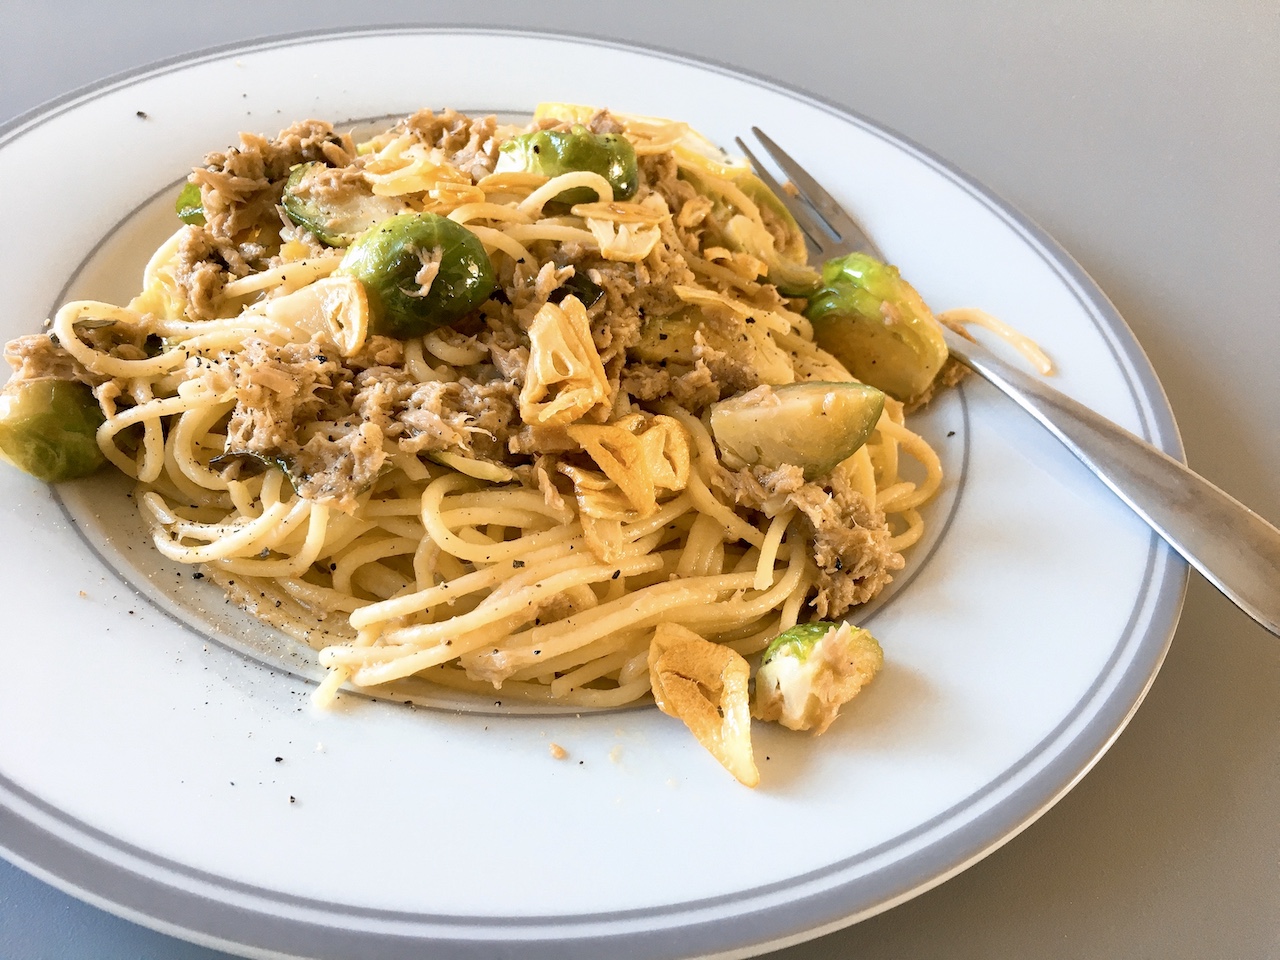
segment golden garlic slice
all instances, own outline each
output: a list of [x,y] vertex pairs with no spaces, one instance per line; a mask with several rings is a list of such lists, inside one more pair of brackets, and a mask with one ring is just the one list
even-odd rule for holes
[[704,747],[742,784],[754,788],[759,782],[759,772],[752,755],[748,689],[749,667],[745,659],[731,648],[710,642],[685,627],[669,622],[657,626],[649,651],[649,666],[652,691],[659,709],[685,723]]

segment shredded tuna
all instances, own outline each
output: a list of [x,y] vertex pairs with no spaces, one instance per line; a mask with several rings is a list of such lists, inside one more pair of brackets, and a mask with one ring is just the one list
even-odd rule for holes
[[[497,461],[507,459],[512,425],[517,418],[516,389],[503,379],[481,382],[465,379],[418,383],[400,366],[372,366],[357,370],[339,361],[333,345],[317,341],[280,346],[253,340],[229,362],[238,400],[228,426],[227,450],[291,462],[304,495],[350,509],[360,492],[371,484],[386,461],[383,439],[409,454],[447,451]],[[401,352],[382,346],[388,360],[400,360]]]
[[331,503],[344,510],[355,509],[357,495],[370,487],[387,462],[382,432],[376,424],[366,421],[349,428],[335,428],[312,436],[296,455],[294,471],[298,478],[298,493],[314,501]]
[[218,255],[218,248],[209,235],[199,227],[193,225],[183,228],[174,265],[175,280],[186,305],[185,312],[188,318],[194,320],[210,319],[217,316],[217,302],[223,287],[231,277],[226,264]]
[[306,190],[306,196],[326,205],[332,205],[344,203],[359,195],[367,194],[367,183],[359,168],[352,166],[309,168],[304,179]]
[[534,485],[543,495],[548,506],[561,511],[566,511],[567,507],[561,492],[556,486],[553,479],[557,474],[554,457],[538,456],[535,460],[533,466]]
[[873,597],[892,580],[892,573],[904,566],[903,556],[889,547],[890,532],[883,513],[872,505],[838,472],[831,477],[831,489],[804,480],[800,467],[785,465],[771,471],[756,467],[732,472],[717,468],[712,481],[735,502],[772,517],[788,505],[796,506],[802,514],[813,549],[812,556],[818,572],[814,603],[819,619],[839,616],[851,607]]
[[336,350],[326,353],[319,343],[274,345],[260,340],[251,340],[230,361],[237,402],[228,424],[227,450],[271,456],[295,457],[303,446],[298,434],[302,425],[324,419],[326,413],[341,415],[349,410],[350,385],[344,379],[344,371],[336,359]]
[[621,381],[621,389],[640,402],[650,402],[669,397],[678,405],[694,413],[700,413],[712,403],[759,386],[760,380],[751,368],[709,347],[692,365],[669,363],[641,363],[633,361],[625,367]]
[[399,444],[401,449],[415,453],[436,450],[449,450],[497,461],[507,459],[507,446],[513,422],[517,420],[517,392],[510,383],[499,380],[481,384],[464,378],[455,382],[433,382],[418,385],[407,397],[398,421],[404,426],[404,435]]
[[47,379],[77,381],[94,387],[110,379],[90,372],[48,334],[34,334],[20,337],[10,341],[4,346],[4,358],[12,368],[11,381]]
[[694,354],[697,361],[703,364],[717,386],[719,399],[751,390],[760,385],[761,379],[759,375],[746,359],[733,355],[727,351],[712,346],[700,332],[695,334]]
[[353,370],[361,370],[376,366],[394,367],[403,363],[404,355],[404,345],[403,341],[384,336],[375,335],[367,339],[360,350],[342,362]]
[[523,426],[511,434],[509,444],[511,452],[518,455],[553,454],[579,451],[581,447],[569,434],[564,427]]
[[494,137],[497,119],[491,116],[473,119],[449,108],[438,115],[430,110],[422,110],[403,121],[400,128],[429,146],[440,148],[445,154],[448,163],[477,180],[493,171],[498,156],[498,144]]
[[331,166],[347,166],[355,157],[354,145],[348,135],[336,133],[329,123],[308,119],[294,124],[273,139],[242,132],[239,145],[221,153],[211,153],[205,159],[205,166],[193,171],[191,179],[200,186],[207,231],[215,241],[232,244],[243,240],[245,234],[256,228],[274,229],[276,222],[275,208],[291,166],[308,161],[322,161]]
[[490,353],[491,358],[500,376],[514,385],[518,391],[523,386],[530,355],[528,345],[509,332],[505,335],[496,332],[486,337],[484,341]]

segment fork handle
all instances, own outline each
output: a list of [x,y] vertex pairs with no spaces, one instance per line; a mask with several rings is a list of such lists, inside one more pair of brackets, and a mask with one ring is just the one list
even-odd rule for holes
[[1048,429],[1102,481],[1223,594],[1273,634],[1280,636],[1280,530],[1214,485],[1162,451],[1077,402],[996,357],[982,347],[964,340],[948,330],[945,335],[950,354],[1003,392]]

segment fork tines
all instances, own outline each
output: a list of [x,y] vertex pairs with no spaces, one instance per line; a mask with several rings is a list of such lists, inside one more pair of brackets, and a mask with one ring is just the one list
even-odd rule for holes
[[754,126],[750,129],[773,160],[786,174],[799,196],[794,196],[783,187],[740,138],[735,138],[738,146],[754,167],[757,174],[789,210],[808,238],[815,259],[825,260],[853,252],[865,252],[879,259],[884,259],[879,250],[851,216],[843,210],[831,195],[797,162],[760,129]]

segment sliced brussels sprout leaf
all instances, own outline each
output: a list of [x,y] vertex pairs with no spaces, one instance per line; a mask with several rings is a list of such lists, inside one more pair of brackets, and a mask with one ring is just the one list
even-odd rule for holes
[[569,296],[575,296],[588,310],[604,296],[604,290],[583,273],[576,272],[551,293],[548,299],[550,303],[559,304]]
[[787,463],[801,468],[807,481],[828,475],[834,467],[857,451],[871,437],[883,409],[884,395],[879,389],[861,383],[808,381],[774,387],[765,386],[711,405],[710,420],[713,436],[728,466],[761,466],[771,469]]
[[495,290],[494,268],[477,236],[457,223],[429,212],[394,216],[367,231],[350,245],[336,273],[361,280],[369,301],[369,333],[407,340],[455,322],[475,309]]
[[915,289],[901,277],[898,269],[859,252],[828,261],[822,271],[822,287],[812,295],[805,313],[813,324],[816,343],[838,359],[858,379],[875,386],[903,402],[920,396],[929,386],[949,356],[939,323]]
[[794,626],[776,638],[765,651],[755,678],[754,718],[775,721],[792,730],[810,730],[816,735],[823,733],[835,719],[844,703],[852,699],[872,680],[883,664],[883,650],[869,631],[844,623],[819,622]]
[[190,225],[204,225],[206,220],[202,203],[201,191],[199,185],[189,181],[184,186],[176,198],[175,211],[179,219],[183,222]]
[[296,492],[302,483],[302,478],[292,460],[282,454],[265,454],[248,451],[228,451],[210,458],[209,465],[214,470],[221,470],[237,464],[239,468],[238,477],[243,478],[256,476],[276,467],[281,470]]
[[0,393],[0,458],[42,481],[55,483],[90,475],[106,461],[96,441],[96,431],[105,419],[91,389],[85,384],[74,381],[41,378],[25,380],[11,380]]
[[377,196],[363,183],[344,183],[332,185],[332,169],[322,162],[314,161],[295,166],[286,183],[282,196],[282,207],[294,223],[307,229],[326,245],[336,247],[347,247],[359,236],[375,225],[408,210],[406,204],[397,198]]
[[[638,167],[634,148],[627,138],[618,134],[595,134],[579,123],[567,130],[544,130],[518,135],[502,143],[495,173],[523,171],[550,177],[576,171],[586,171],[598,174],[608,181],[613,189],[613,200],[628,200],[634,197],[639,185]],[[598,200],[598,194],[587,186],[564,191],[556,196],[553,202],[567,208],[575,204]]]
[[[767,279],[786,296],[807,297],[819,286],[820,273],[809,265],[805,237],[789,210],[759,177],[747,169],[734,171],[726,178],[710,177],[693,168],[682,166],[679,174],[713,202],[708,224],[712,231],[711,244],[718,243],[733,251],[747,253],[764,262],[768,269]],[[744,199],[760,211],[761,223],[751,217]],[[782,238],[781,242],[769,228],[770,223]]]

